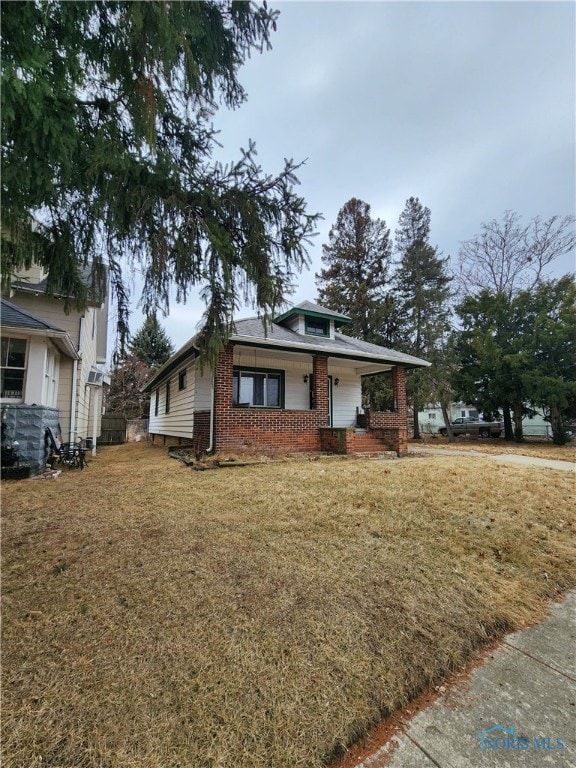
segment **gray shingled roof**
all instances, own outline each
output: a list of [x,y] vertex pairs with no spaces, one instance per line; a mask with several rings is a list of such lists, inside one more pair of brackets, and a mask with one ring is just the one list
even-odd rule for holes
[[[431,364],[419,358],[377,345],[373,344],[336,332],[334,339],[303,335],[275,322],[269,324],[265,330],[262,319],[255,317],[236,321],[230,341],[234,343],[280,349],[284,351],[298,351],[310,354],[320,352],[330,356],[386,365],[401,365],[405,367],[426,367]],[[158,369],[142,390],[147,392],[185,360],[195,349],[195,336],[185,344],[162,366]],[[304,302],[295,308],[326,314],[334,314],[338,317],[343,317],[310,302]]]
[[257,318],[235,321],[235,330],[229,340],[240,343],[244,341],[251,344],[259,341],[265,346],[281,347],[285,349],[292,348],[304,351],[320,351],[330,355],[350,358],[367,359],[384,363],[399,364],[409,367],[427,367],[429,363],[419,358],[361,340],[336,332],[334,339],[324,337],[303,335],[275,323],[269,325],[266,332],[262,320]]
[[1,314],[0,318],[2,325],[6,327],[39,330],[50,330],[64,333],[63,330],[35,316],[6,300],[1,298]]

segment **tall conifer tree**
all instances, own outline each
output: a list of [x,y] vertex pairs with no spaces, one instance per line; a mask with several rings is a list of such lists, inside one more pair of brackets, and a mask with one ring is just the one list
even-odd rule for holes
[[436,391],[441,385],[441,351],[445,346],[445,339],[449,329],[449,286],[451,279],[447,272],[447,259],[441,258],[434,247],[429,242],[431,213],[429,209],[421,204],[418,198],[410,197],[407,201],[404,209],[399,218],[399,225],[396,231],[396,248],[400,258],[395,278],[402,327],[403,345],[406,352],[425,359],[431,357],[432,368],[411,371],[408,380],[408,394],[414,412],[414,439],[420,439],[418,413],[429,400],[440,401]]
[[394,333],[393,314],[393,302],[389,290],[389,276],[392,253],[390,231],[383,220],[371,218],[370,205],[353,197],[339,211],[336,223],[330,230],[328,243],[323,245],[322,261],[325,266],[316,277],[319,301],[323,306],[346,315],[352,319],[352,324],[343,329],[349,335],[374,343],[389,343]]
[[174,347],[166,332],[162,327],[155,316],[153,315],[147,317],[142,326],[137,332],[130,343],[129,347],[131,354],[148,365],[151,369],[155,369],[159,367],[170,358],[174,351]]

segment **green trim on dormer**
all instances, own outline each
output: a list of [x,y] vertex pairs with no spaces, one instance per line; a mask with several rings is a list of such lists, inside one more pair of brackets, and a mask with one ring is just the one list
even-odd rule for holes
[[274,318],[274,322],[280,324],[290,318],[298,316],[334,321],[335,328],[350,324],[353,321],[348,317],[333,311],[311,303],[312,302],[303,302],[303,304],[293,307],[282,314]]

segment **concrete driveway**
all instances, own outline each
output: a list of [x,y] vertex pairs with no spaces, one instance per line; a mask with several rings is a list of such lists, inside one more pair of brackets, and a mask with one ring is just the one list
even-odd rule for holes
[[517,454],[495,454],[472,450],[443,449],[439,448],[419,447],[409,446],[409,454],[422,455],[466,456],[470,458],[484,458],[502,463],[530,466],[552,469],[571,472],[576,472],[576,463],[567,461],[545,459]]

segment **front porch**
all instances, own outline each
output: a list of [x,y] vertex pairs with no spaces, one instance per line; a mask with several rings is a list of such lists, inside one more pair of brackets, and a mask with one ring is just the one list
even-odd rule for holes
[[[220,353],[215,373],[214,402],[214,450],[258,450],[264,453],[317,452],[375,455],[392,450],[401,456],[407,453],[407,420],[405,368],[400,366],[390,367],[395,409],[387,412],[369,412],[364,414],[365,428],[361,430],[355,424],[354,411],[360,394],[359,377],[356,373],[357,389],[353,396],[358,399],[350,401],[346,407],[351,413],[346,426],[333,422],[333,403],[342,405],[340,398],[347,390],[343,385],[344,373],[340,373],[341,379],[334,375],[330,366],[342,361],[331,361],[328,355],[318,354],[311,355],[312,371],[308,376],[306,367],[297,370],[294,363],[286,361],[276,362],[267,368],[278,374],[281,363],[286,367],[281,379],[286,381],[286,403],[274,408],[237,402],[241,399],[234,393],[233,378],[242,361],[242,351],[230,344]],[[310,408],[304,409],[302,400],[297,401],[293,391],[297,387],[302,397],[302,379],[311,383]],[[296,407],[286,407],[289,399]]]

